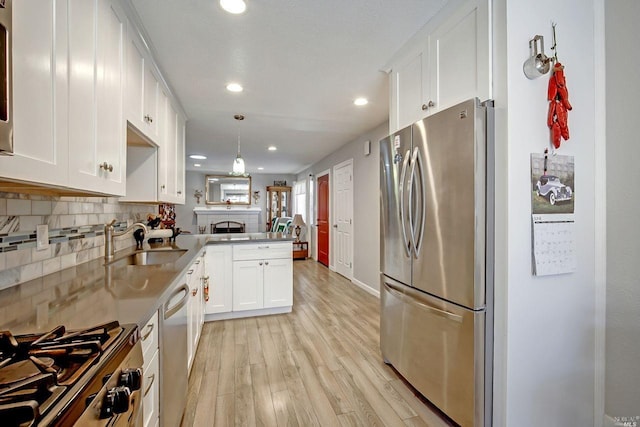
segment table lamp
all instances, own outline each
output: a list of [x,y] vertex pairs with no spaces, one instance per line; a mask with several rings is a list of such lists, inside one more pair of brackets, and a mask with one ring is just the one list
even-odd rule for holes
[[300,238],[299,238],[301,231],[301,227],[306,225],[301,215],[299,214],[295,214],[293,220],[292,224],[295,228],[296,239],[295,242],[300,242]]

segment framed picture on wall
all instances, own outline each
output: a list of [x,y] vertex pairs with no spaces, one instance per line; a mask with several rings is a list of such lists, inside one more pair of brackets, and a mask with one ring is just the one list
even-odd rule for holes
[[284,181],[274,180],[274,186],[286,186],[287,184],[286,180]]

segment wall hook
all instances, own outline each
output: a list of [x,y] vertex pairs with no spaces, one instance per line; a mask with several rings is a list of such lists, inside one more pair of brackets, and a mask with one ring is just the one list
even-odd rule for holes
[[[534,79],[540,77],[548,72],[549,72],[553,59],[546,56],[544,52],[544,39],[542,35],[537,35],[529,41],[530,57],[523,63],[523,70],[526,77],[530,79]],[[538,50],[538,42],[540,46],[540,50]]]

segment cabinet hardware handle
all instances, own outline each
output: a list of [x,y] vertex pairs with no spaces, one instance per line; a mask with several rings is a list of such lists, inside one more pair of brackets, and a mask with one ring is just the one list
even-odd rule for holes
[[113,165],[108,164],[107,162],[103,162],[103,163],[99,165],[100,169],[104,169],[106,171],[112,172],[113,170]]
[[195,261],[196,266],[197,265],[200,264],[200,260],[199,259]]
[[163,189],[165,189],[165,185],[161,185],[161,189],[165,190]]
[[428,106],[425,104],[422,104],[421,108],[424,112],[425,111],[428,109]]
[[189,269],[187,272],[188,275],[192,274],[194,270],[193,269]]
[[267,261],[265,261],[265,265],[269,265],[269,262]]
[[265,246],[258,246],[258,249],[269,249],[269,246],[267,245]]
[[153,123],[153,119],[150,115],[149,117],[149,122],[152,123]]
[[262,266],[263,264],[263,262],[259,262],[259,265]]
[[194,298],[197,294],[198,290],[197,288],[193,290],[192,291],[192,296],[194,296]]
[[145,329],[148,328],[149,330],[147,333],[142,336],[142,340],[144,341],[149,337],[153,330],[155,325],[154,323],[153,323],[146,326]]
[[181,195],[182,193],[182,191],[177,191],[177,194]]
[[146,378],[150,380],[149,383],[149,384],[145,390],[143,396],[145,396],[146,397],[149,392],[150,391],[155,380],[155,373],[154,373],[149,376]]

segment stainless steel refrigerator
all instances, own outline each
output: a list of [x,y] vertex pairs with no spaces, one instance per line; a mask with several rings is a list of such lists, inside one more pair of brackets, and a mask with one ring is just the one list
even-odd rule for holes
[[491,102],[480,103],[477,99],[471,99],[430,116],[380,141],[381,158],[381,314],[380,337],[382,355],[414,388],[457,423],[463,426],[491,426],[493,320],[493,111]]

